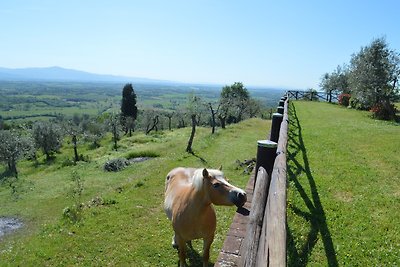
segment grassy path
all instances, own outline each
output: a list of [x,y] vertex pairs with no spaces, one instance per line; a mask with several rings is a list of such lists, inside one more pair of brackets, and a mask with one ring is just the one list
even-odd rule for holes
[[290,266],[400,266],[400,126],[393,123],[377,121],[370,118],[368,112],[361,112],[347,109],[325,103],[305,102],[294,102],[291,106],[288,157],[288,262]]

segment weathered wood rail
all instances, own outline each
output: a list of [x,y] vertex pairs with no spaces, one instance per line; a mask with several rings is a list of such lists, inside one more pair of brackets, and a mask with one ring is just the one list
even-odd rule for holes
[[288,94],[279,101],[278,113],[273,113],[272,120],[271,131],[268,140],[258,140],[257,161],[256,168],[251,177],[246,189],[249,201],[244,207],[250,209],[250,213],[245,215],[237,213],[231,226],[218,259],[214,266],[260,266],[264,267],[273,266],[286,266],[286,154],[286,150],[288,138]]

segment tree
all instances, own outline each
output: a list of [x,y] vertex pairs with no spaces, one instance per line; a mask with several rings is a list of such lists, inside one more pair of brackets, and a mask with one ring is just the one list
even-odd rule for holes
[[78,115],[74,115],[72,119],[65,123],[64,124],[64,129],[67,134],[70,135],[73,146],[74,156],[74,163],[75,163],[81,159],[81,157],[79,157],[78,150],[78,137],[80,137],[83,133],[83,120],[80,119]]
[[211,114],[211,120],[212,134],[216,133],[215,132],[216,120],[215,118],[219,111],[221,105],[220,103],[216,109],[213,108],[211,101],[210,103],[208,103]]
[[123,88],[122,94],[121,109],[121,114],[122,124],[125,128],[125,132],[126,134],[129,130],[129,135],[132,136],[132,129],[134,132],[134,122],[136,119],[138,110],[136,106],[136,95],[134,91],[133,87],[131,83],[127,83]]
[[166,112],[165,114],[164,112],[164,117],[165,115],[168,119],[168,128],[170,132],[172,128],[172,117],[174,116],[174,112]]
[[252,118],[258,116],[256,115],[261,113],[262,105],[261,101],[258,100],[253,98],[250,98],[248,102],[248,106],[247,111],[249,117]]
[[92,120],[84,121],[86,122],[82,125],[84,133],[84,140],[92,142],[91,147],[92,148],[94,149],[100,147],[100,141],[103,137],[105,132],[105,127],[104,123],[101,123],[93,119]]
[[321,79],[320,85],[323,90],[327,93],[328,97],[328,102],[332,102],[332,94],[335,92],[348,93],[349,91],[349,86],[348,82],[349,76],[348,71],[346,67],[342,67],[338,65],[335,71],[333,71],[330,75],[329,73],[325,73]]
[[317,94],[319,93],[316,90],[312,88],[308,88],[304,93],[303,98],[303,100],[317,101],[319,100]]
[[155,114],[154,117],[152,117],[151,123],[148,124],[146,128],[146,135],[148,135],[151,131],[155,130],[157,133],[158,129],[159,119],[159,115]]
[[120,121],[120,117],[118,114],[112,113],[114,114],[109,114],[109,116],[106,122],[109,130],[110,130],[112,134],[112,138],[114,145],[113,144],[113,149],[117,151],[118,147],[118,143],[120,136],[120,128],[121,126]]
[[7,171],[11,175],[18,177],[18,173],[16,165],[18,160],[31,154],[33,149],[32,142],[28,137],[23,137],[15,131],[9,130],[0,130],[0,144],[1,142],[0,151],[0,161],[7,164]]
[[243,116],[249,104],[249,100],[250,98],[248,90],[244,86],[241,82],[236,82],[232,85],[223,87],[221,92],[220,99],[220,113],[218,117],[221,123],[221,127],[225,128],[226,121],[235,123],[240,122],[243,118]]
[[176,115],[178,122],[177,128],[178,126],[178,128],[182,128],[186,127],[185,116],[185,112],[183,110],[179,109],[176,111]]
[[350,63],[350,69],[349,84],[352,91],[352,95],[357,99],[360,108],[373,110],[376,116],[383,119],[392,119],[395,115],[395,109],[393,103],[398,96],[399,91],[398,82],[400,74],[400,61],[399,53],[390,49],[384,38],[379,38],[373,40],[369,46],[363,47],[357,54],[353,54]]
[[55,152],[58,152],[61,147],[62,141],[62,136],[60,128],[56,124],[46,121],[36,122],[33,126],[33,137],[35,144],[36,149],[41,149],[46,156],[46,160],[48,160],[52,157]]
[[193,94],[189,96],[189,99],[187,107],[187,114],[190,118],[192,127],[186,150],[186,152],[194,154],[193,153],[192,147],[195,134],[196,130],[196,126],[198,125],[199,118],[202,111],[203,105],[201,98]]

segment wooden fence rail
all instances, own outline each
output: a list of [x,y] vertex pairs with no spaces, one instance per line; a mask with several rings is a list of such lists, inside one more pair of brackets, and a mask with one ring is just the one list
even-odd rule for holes
[[267,200],[269,180],[269,176],[264,168],[260,167],[258,170],[257,179],[254,189],[253,195],[253,199],[257,200],[252,203],[251,211],[249,221],[247,226],[246,235],[241,248],[241,261],[239,266],[256,266],[257,256],[261,233],[263,227],[264,215]]

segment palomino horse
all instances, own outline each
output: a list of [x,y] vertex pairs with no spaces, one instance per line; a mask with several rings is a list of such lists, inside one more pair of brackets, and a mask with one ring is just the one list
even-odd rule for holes
[[175,233],[173,240],[172,245],[179,250],[179,257],[180,267],[185,266],[185,257],[186,243],[194,239],[203,238],[203,266],[208,266],[210,245],[213,241],[216,227],[216,214],[211,204],[242,207],[246,201],[246,193],[242,190],[228,183],[221,170],[185,168],[180,167],[174,169],[169,172],[166,178],[164,208],[168,217],[172,222],[172,226]]

